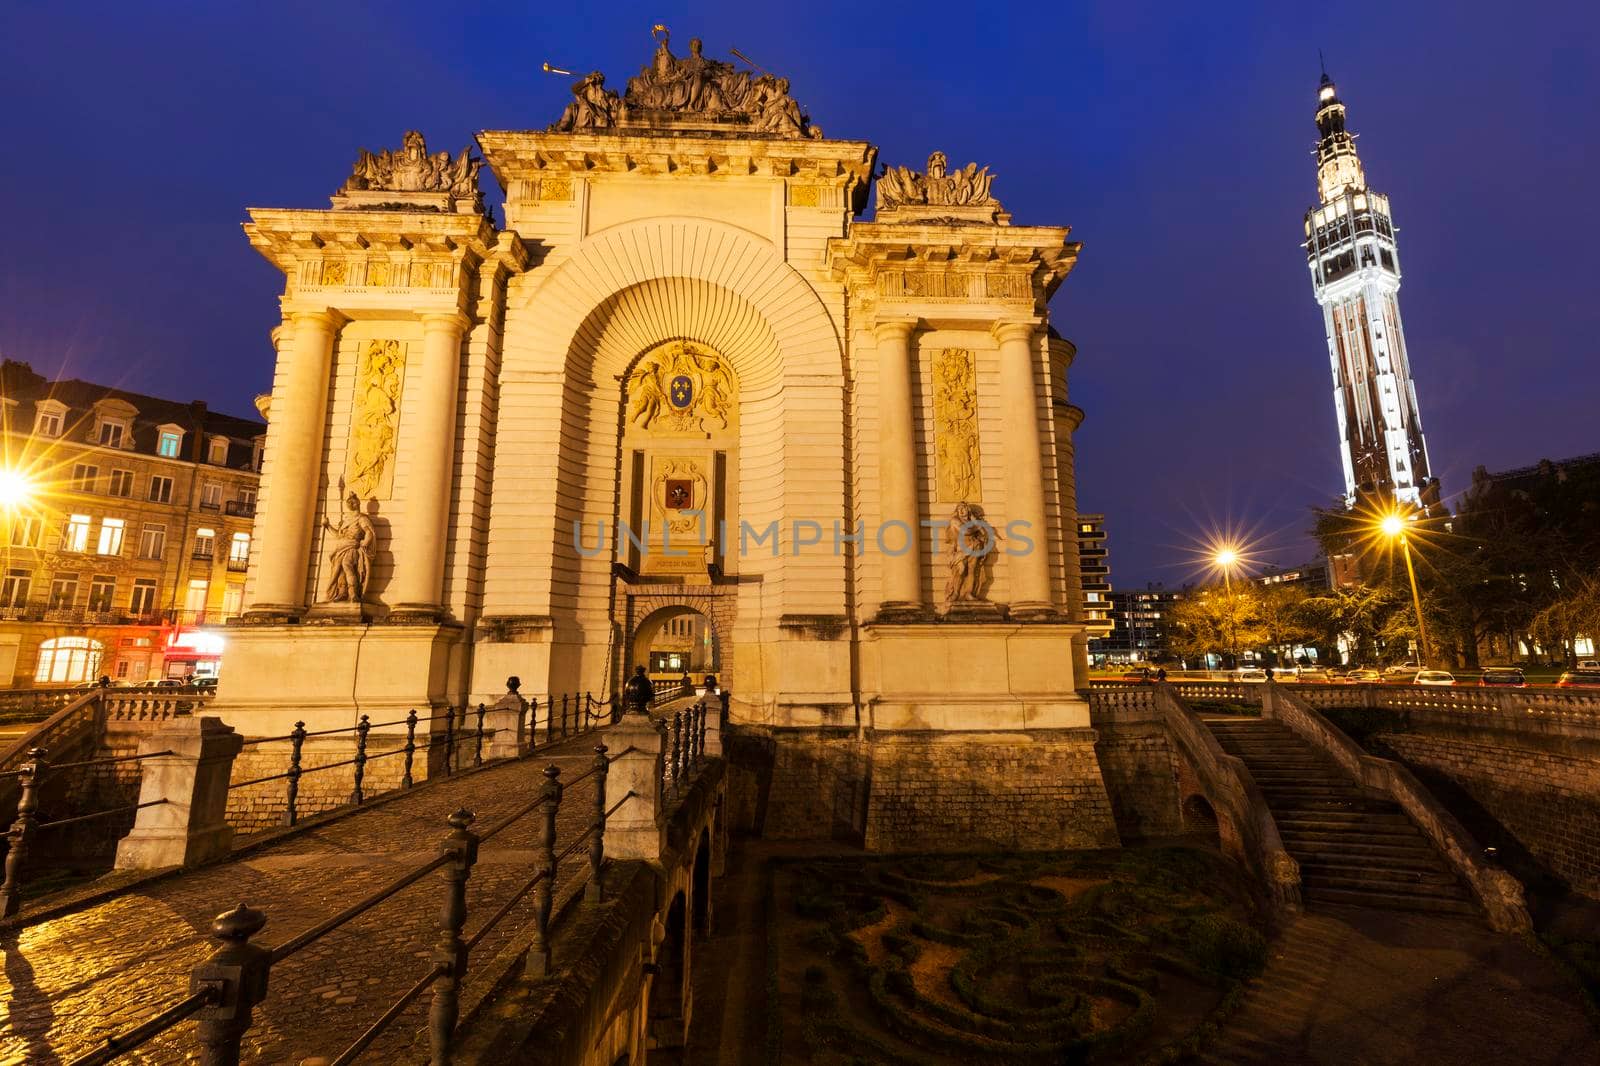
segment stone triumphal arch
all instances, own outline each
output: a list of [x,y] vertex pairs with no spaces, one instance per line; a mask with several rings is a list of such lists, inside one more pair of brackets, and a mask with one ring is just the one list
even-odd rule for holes
[[[619,94],[597,72],[577,81],[568,109],[550,129],[483,131],[474,152],[431,153],[419,132],[380,154],[364,150],[328,209],[251,209],[246,235],[286,275],[247,613],[232,641],[221,709],[248,734],[274,735],[297,717],[334,723],[498,698],[512,674],[528,693],[613,690],[663,610],[695,610],[708,621],[731,698],[730,725],[765,737],[768,832],[805,833],[832,780],[861,794],[859,832],[870,846],[896,847],[924,833],[1003,822],[1046,843],[1101,842],[1113,833],[1088,722],[1071,436],[1083,414],[1066,400],[1073,347],[1050,326],[1047,303],[1078,255],[1065,226],[1013,226],[984,167],[953,168],[935,151],[923,169],[878,166],[873,144],[826,138],[791,99],[786,81],[702,56],[677,57],[661,33],[652,63]],[[484,206],[477,181],[485,164],[506,194],[503,225]]]

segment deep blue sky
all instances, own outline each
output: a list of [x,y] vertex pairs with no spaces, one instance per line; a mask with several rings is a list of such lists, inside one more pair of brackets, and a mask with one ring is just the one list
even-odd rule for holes
[[238,227],[247,206],[325,206],[359,148],[397,146],[403,129],[422,128],[433,150],[458,149],[477,129],[543,127],[565,106],[569,80],[540,74],[542,60],[623,80],[649,58],[651,22],[666,21],[681,52],[694,34],[719,58],[733,45],[783,75],[830,136],[873,140],[885,161],[920,165],[932,147],[994,167],[995,191],[1021,224],[1070,224],[1085,246],[1079,266],[1053,302],[1054,323],[1080,346],[1072,398],[1089,412],[1078,441],[1080,507],[1107,512],[1115,583],[1192,578],[1188,552],[1207,527],[1237,526],[1277,540],[1285,563],[1305,553],[1306,507],[1340,491],[1327,355],[1299,244],[1302,213],[1314,197],[1313,116],[1319,46],[1347,104],[1371,184],[1392,197],[1406,275],[1401,301],[1431,453],[1449,494],[1463,489],[1475,464],[1502,467],[1600,449],[1595,264],[1600,17],[1594,4],[1433,3],[1245,4],[1140,3],[688,4],[227,3],[76,4],[5,0],[0,6],[0,240],[0,353],[57,372],[249,414],[251,397],[268,386],[281,277],[249,248]]

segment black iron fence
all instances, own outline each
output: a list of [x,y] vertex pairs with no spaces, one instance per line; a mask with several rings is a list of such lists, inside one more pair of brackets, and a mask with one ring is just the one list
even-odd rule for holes
[[36,746],[28,752],[28,761],[16,770],[0,773],[0,778],[17,778],[19,786],[18,801],[14,818],[5,836],[7,847],[4,863],[4,877],[0,887],[0,918],[13,917],[20,909],[25,866],[36,839],[41,833],[110,817],[135,813],[141,809],[168,803],[166,798],[114,807],[90,813],[41,821],[39,817],[42,791],[47,779],[53,781],[64,771],[84,771],[102,767],[139,761],[173,754],[170,750],[127,756],[101,758],[51,764],[47,760],[48,750]]
[[[583,903],[593,906],[605,901],[605,832],[607,821],[634,793],[610,798],[606,783],[611,763],[633,751],[612,755],[602,743],[589,770],[563,783],[559,766],[548,765],[537,797],[481,833],[474,832],[475,815],[463,809],[452,813],[438,855],[271,950],[249,942],[267,923],[267,914],[242,904],[215,917],[211,930],[220,947],[190,973],[189,995],[142,1025],[107,1039],[104,1046],[73,1061],[70,1066],[99,1066],[137,1048],[189,1018],[197,1018],[200,1061],[211,1066],[236,1066],[254,1009],[267,998],[270,969],[436,871],[441,872],[445,896],[430,966],[352,1043],[331,1060],[333,1066],[345,1066],[359,1058],[412,1003],[431,990],[432,998],[427,1025],[431,1066],[444,1066],[452,1061],[460,1012],[460,994],[473,949],[531,894],[533,931],[523,967],[533,977],[550,973],[552,962],[551,921],[555,889],[562,863],[584,849],[588,874]],[[468,936],[467,888],[480,846],[536,811],[541,819],[532,874]],[[671,716],[670,780],[663,771],[664,785],[680,795],[704,756],[706,712],[704,702]],[[592,821],[560,851],[556,851],[557,819],[567,790],[592,777],[597,781]]]

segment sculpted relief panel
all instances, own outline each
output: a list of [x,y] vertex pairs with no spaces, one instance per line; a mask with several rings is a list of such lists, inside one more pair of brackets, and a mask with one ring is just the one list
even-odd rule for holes
[[932,366],[936,456],[937,500],[981,502],[980,452],[976,389],[976,369],[973,352],[965,349],[944,349],[935,353]]
[[372,340],[365,345],[358,365],[352,406],[350,438],[344,478],[353,492],[364,498],[387,499],[391,493],[405,363],[405,348],[398,340]]
[[660,345],[645,355],[629,375],[626,396],[629,424],[640,428],[683,432],[724,430],[730,427],[734,411],[735,384],[731,373],[714,350],[692,341],[678,340]]

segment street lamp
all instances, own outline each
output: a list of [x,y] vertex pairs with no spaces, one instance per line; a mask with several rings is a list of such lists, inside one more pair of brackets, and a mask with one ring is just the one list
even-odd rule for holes
[[1214,563],[1224,574],[1228,608],[1230,635],[1230,648],[1235,670],[1239,667],[1236,612],[1231,585],[1231,571],[1239,563],[1239,552],[1232,547],[1225,546],[1218,549],[1213,558]]
[[13,469],[0,469],[0,509],[7,511],[14,511],[28,501],[32,497],[33,487],[31,481],[24,473]]
[[1427,646],[1425,623],[1406,530],[1406,521],[1397,513],[1391,512],[1383,517],[1379,524],[1379,529],[1384,535],[1392,540],[1397,538],[1403,551],[1412,594],[1419,635],[1419,666],[1427,667]]

